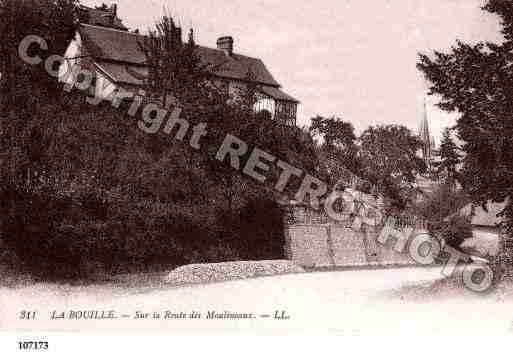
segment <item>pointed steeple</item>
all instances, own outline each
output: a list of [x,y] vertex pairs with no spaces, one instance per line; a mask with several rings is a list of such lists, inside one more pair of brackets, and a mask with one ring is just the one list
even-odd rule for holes
[[419,128],[419,135],[423,144],[422,151],[423,157],[426,161],[430,159],[432,154],[432,138],[430,134],[429,127],[427,110],[426,97],[424,97],[423,108],[423,112],[421,122]]

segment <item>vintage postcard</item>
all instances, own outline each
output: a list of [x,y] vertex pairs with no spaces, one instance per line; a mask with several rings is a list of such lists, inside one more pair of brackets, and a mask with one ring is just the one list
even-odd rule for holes
[[[5,333],[47,332],[130,333],[134,331],[165,333],[224,333],[382,335],[465,334],[513,334],[513,54],[513,0],[430,0],[259,1],[111,0],[0,0],[0,329]],[[15,344],[17,352],[48,351],[53,343],[21,335]]]

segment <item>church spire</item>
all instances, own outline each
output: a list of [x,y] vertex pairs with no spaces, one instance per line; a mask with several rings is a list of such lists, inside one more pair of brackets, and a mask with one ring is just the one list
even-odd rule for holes
[[428,162],[432,155],[432,150],[433,140],[430,134],[429,127],[427,110],[426,97],[424,96],[422,117],[419,128],[419,135],[423,144],[422,145],[422,154],[424,159],[429,166]]
[[422,158],[426,164],[428,171],[431,172],[431,161],[433,157],[434,151],[435,146],[434,139],[429,131],[429,127],[428,112],[427,105],[426,96],[424,96],[424,102],[422,112],[422,118],[420,122],[419,131],[419,136],[422,143]]

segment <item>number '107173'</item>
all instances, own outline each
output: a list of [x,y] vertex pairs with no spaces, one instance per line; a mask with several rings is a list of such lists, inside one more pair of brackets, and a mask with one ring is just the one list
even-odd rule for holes
[[18,341],[18,346],[19,350],[46,350],[50,347],[47,341]]

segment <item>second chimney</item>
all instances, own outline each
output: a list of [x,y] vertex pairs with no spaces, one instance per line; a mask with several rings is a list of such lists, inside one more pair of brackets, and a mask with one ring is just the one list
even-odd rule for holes
[[217,48],[220,50],[224,51],[227,56],[231,56],[233,53],[233,48],[234,42],[233,37],[229,36],[224,36],[217,39]]

